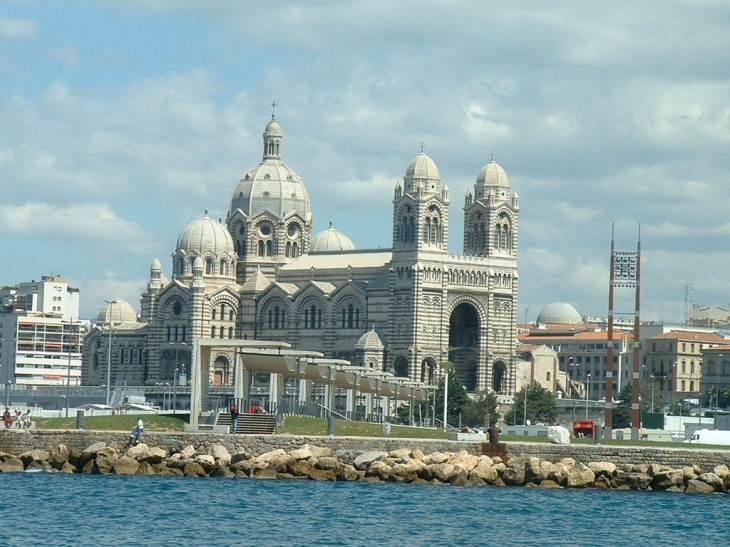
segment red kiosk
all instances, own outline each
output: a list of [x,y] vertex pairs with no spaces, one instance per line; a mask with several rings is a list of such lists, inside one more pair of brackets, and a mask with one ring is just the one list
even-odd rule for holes
[[575,420],[573,423],[573,437],[580,438],[595,438],[595,428],[596,426],[594,420]]

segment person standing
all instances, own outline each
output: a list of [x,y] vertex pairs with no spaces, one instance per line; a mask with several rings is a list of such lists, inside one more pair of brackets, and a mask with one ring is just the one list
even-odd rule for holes
[[237,433],[237,429],[239,416],[239,412],[235,403],[230,405],[231,429],[231,433]]
[[142,419],[141,417],[138,419],[137,426],[134,428],[133,433],[135,437],[135,443],[139,445],[143,432],[144,434],[144,424]]
[[10,428],[12,424],[12,419],[10,411],[6,406],[6,408],[3,414],[3,423],[6,429]]

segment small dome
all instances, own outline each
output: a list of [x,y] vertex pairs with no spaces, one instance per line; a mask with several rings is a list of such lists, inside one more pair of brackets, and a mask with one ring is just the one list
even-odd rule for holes
[[268,136],[272,136],[283,137],[282,131],[280,126],[272,116],[272,120],[266,125],[264,135]]
[[571,305],[565,302],[557,302],[548,305],[541,311],[537,318],[537,323],[548,324],[578,324],[583,322],[583,319],[579,312]]
[[106,300],[98,312],[96,323],[104,326],[109,325],[110,318],[114,325],[118,325],[122,323],[133,323],[137,322],[137,315],[133,306],[125,300],[118,298],[108,302]]
[[421,153],[410,162],[406,170],[406,177],[412,177],[416,179],[440,179],[439,171],[434,161],[425,153],[423,146]]
[[354,243],[344,234],[333,228],[331,222],[328,229],[313,236],[310,245],[310,252],[343,251],[350,251],[356,249]]
[[203,269],[204,267],[204,263],[201,257],[197,256],[193,261],[192,267],[195,269]]
[[152,263],[150,269],[153,270],[162,270],[162,266],[161,263],[158,258],[155,258]]
[[376,351],[380,351],[384,347],[380,338],[375,331],[374,326],[371,330],[362,335],[355,346],[356,349]]
[[211,252],[217,256],[221,253],[234,254],[234,244],[231,236],[227,229],[221,224],[209,218],[206,210],[206,214],[201,218],[190,223],[182,232],[177,243],[177,251],[183,250],[187,253],[194,252],[201,254]]
[[493,158],[491,162],[484,166],[478,174],[476,184],[483,184],[487,186],[509,187],[509,181],[505,171]]

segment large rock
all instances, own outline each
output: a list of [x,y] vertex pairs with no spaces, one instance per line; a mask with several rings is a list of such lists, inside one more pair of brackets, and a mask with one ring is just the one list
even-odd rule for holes
[[448,463],[455,465],[461,465],[466,468],[467,472],[472,470],[477,465],[479,461],[479,457],[475,455],[471,454],[464,450],[462,450],[447,460],[447,464]]
[[722,464],[724,465],[716,466],[713,470],[713,472],[720,478],[724,480],[726,477],[730,476],[730,467],[726,464]]
[[331,456],[323,456],[318,458],[313,458],[314,460],[313,464],[317,469],[324,470],[334,470],[337,466],[338,462],[336,457]]
[[617,470],[616,465],[610,462],[591,462],[587,464],[589,468],[593,471],[596,476],[603,476],[611,478],[615,475]]
[[703,481],[697,479],[693,479],[689,481],[685,490],[686,493],[698,493],[707,494],[714,493],[715,491],[714,487],[710,485]]
[[97,442],[92,444],[86,448],[82,451],[78,458],[78,466],[85,467],[87,463],[95,458],[97,452],[107,446],[105,442]]
[[102,474],[111,474],[118,459],[118,452],[112,447],[105,447],[98,450],[96,453],[95,461],[98,472]]
[[525,466],[525,482],[528,483],[538,484],[544,480],[548,480],[553,472],[554,466],[551,462],[535,457],[530,457]]
[[615,483],[617,487],[627,487],[633,489],[638,489],[645,490],[652,484],[652,478],[650,475],[643,473],[618,471],[614,479]]
[[579,488],[591,486],[594,484],[595,478],[595,473],[587,466],[581,463],[576,463],[570,471],[567,480],[566,486],[574,488]]
[[383,481],[389,480],[392,473],[392,468],[385,462],[380,460],[376,460],[371,463],[368,467],[365,474],[366,477],[375,477]]
[[548,426],[547,431],[547,436],[550,443],[555,444],[565,445],[570,444],[570,435],[569,430],[562,426]]
[[51,453],[51,460],[54,467],[60,468],[69,460],[70,452],[67,446],[62,444],[54,447]]
[[388,458],[388,453],[381,451],[368,451],[361,454],[354,459],[353,464],[356,469],[361,470],[365,470],[369,468],[373,462],[382,461]]
[[206,473],[204,468],[196,461],[191,461],[184,466],[183,472],[185,476],[204,476]]
[[183,459],[192,459],[196,456],[196,451],[194,447],[189,445],[184,448],[184,449],[180,451],[180,457]]
[[114,466],[114,473],[118,475],[132,475],[136,474],[141,464],[136,460],[126,455],[122,455],[124,456],[119,457]]
[[490,484],[494,484],[499,477],[497,472],[491,464],[491,461],[487,461],[486,457],[481,457],[476,467],[470,471],[469,477],[481,480],[483,482]]
[[25,468],[22,460],[15,457],[11,457],[0,464],[0,472],[6,473],[17,472],[22,472]]
[[354,466],[348,464],[338,463],[335,469],[335,473],[338,478],[342,480],[349,481],[357,481],[361,476],[361,472],[357,471]]
[[447,463],[440,463],[438,464],[433,464],[429,466],[432,476],[439,481],[445,483],[450,482],[456,475],[456,469],[454,465]]
[[653,490],[667,490],[673,487],[678,487],[683,485],[684,481],[684,472],[680,469],[669,469],[671,470],[662,471],[654,475],[651,485]]
[[239,462],[253,459],[253,455],[246,451],[242,451],[236,453],[231,456],[231,460],[229,465],[235,464]]
[[281,460],[283,456],[287,455],[283,449],[275,449],[262,454],[254,459],[259,463],[267,464],[267,465],[278,460]]
[[713,472],[703,473],[704,474],[699,475],[697,480],[699,480],[713,487],[716,492],[723,492],[723,481],[718,475]]
[[41,462],[45,462],[50,460],[51,454],[45,450],[36,449],[23,453],[18,456],[27,467],[32,461]]
[[204,469],[206,473],[210,472],[215,464],[215,457],[208,455],[198,455],[194,461],[200,465]]
[[403,448],[401,449],[391,450],[389,453],[389,457],[402,463],[410,459],[411,455],[411,450]]
[[423,456],[422,460],[426,465],[439,464],[447,462],[452,455],[447,453],[438,452],[434,452]]
[[222,465],[227,466],[231,463],[231,454],[225,446],[221,444],[213,444],[210,449],[210,453],[213,458],[221,463]]

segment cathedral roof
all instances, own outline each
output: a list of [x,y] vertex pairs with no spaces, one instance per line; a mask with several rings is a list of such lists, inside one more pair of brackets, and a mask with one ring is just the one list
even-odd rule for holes
[[379,351],[384,347],[382,342],[380,338],[374,329],[374,324],[371,330],[362,335],[355,346],[356,349],[371,350]]
[[331,222],[328,229],[313,236],[310,243],[310,252],[345,251],[355,250],[355,244],[344,234],[334,229]]
[[294,212],[298,213],[307,221],[311,219],[310,203],[307,189],[299,176],[290,168],[281,161],[280,145],[283,138],[281,128],[272,115],[272,119],[267,125],[263,134],[264,144],[264,153],[262,161],[245,172],[235,186],[232,194],[230,211],[234,213],[238,208],[250,218],[264,211],[269,211],[281,217]]
[[199,255],[207,252],[211,252],[216,255],[223,253],[234,254],[234,244],[231,236],[225,226],[209,218],[206,213],[203,217],[192,222],[182,231],[178,239],[177,246],[177,250],[182,250],[188,253],[196,251]]
[[509,187],[509,181],[506,172],[500,165],[496,163],[493,152],[491,162],[485,165],[478,174],[476,184],[483,184],[487,186]]
[[439,171],[435,163],[429,156],[425,154],[425,147],[422,145],[421,153],[411,160],[406,170],[406,176],[423,179],[430,178],[440,179]]
[[108,325],[111,319],[112,325],[118,325],[124,323],[137,323],[137,313],[133,306],[125,300],[117,298],[111,301],[105,301],[99,310],[96,322],[99,325]]
[[240,292],[249,292],[247,291],[259,292],[270,286],[272,282],[261,270],[258,266],[253,275],[246,280],[241,287]]

